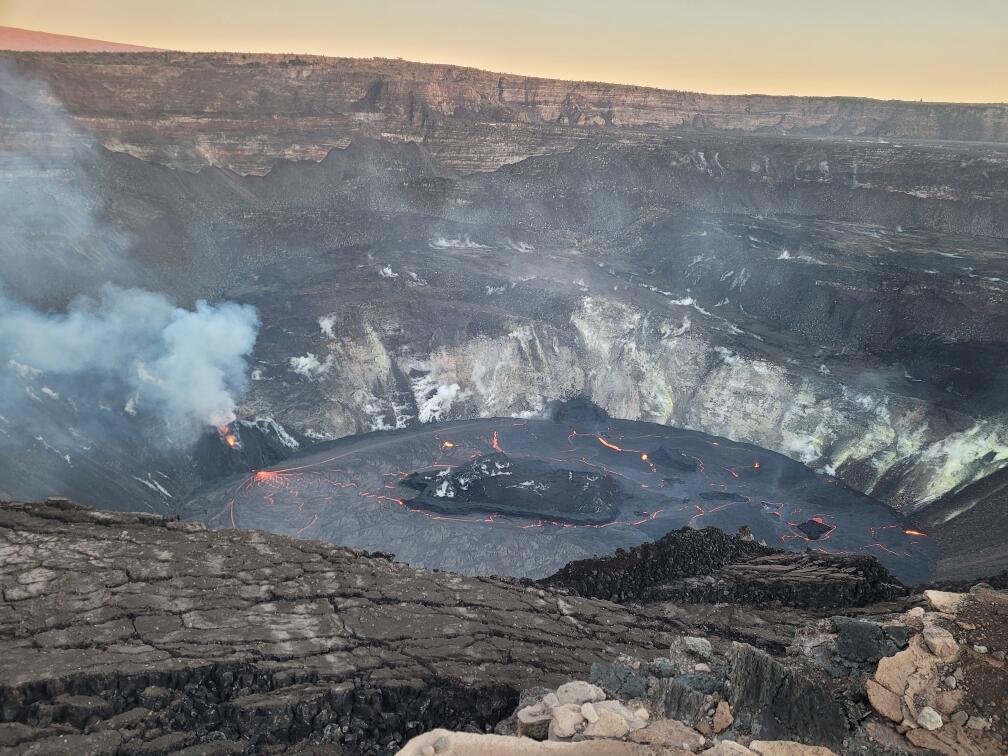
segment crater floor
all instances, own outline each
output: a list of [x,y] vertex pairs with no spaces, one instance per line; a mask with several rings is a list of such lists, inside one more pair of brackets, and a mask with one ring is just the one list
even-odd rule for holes
[[[314,446],[280,464],[200,490],[179,513],[185,518],[221,528],[257,529],[395,553],[399,559],[418,565],[467,573],[541,577],[571,561],[645,543],[678,528],[715,526],[730,533],[746,528],[757,541],[799,552],[811,548],[830,552],[874,555],[905,584],[923,583],[931,573],[934,552],[925,535],[884,504],[780,454],[706,434],[649,423],[611,419],[598,411],[560,411],[554,419],[497,418],[433,424],[414,429],[358,435]],[[582,494],[572,505],[571,485]]]

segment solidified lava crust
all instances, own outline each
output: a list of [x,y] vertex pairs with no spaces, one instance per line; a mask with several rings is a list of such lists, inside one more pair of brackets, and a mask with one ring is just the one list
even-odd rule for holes
[[559,412],[551,419],[493,419],[434,424],[407,430],[367,434],[312,447],[281,464],[201,490],[181,511],[182,518],[224,528],[254,528],[373,550],[390,551],[409,563],[470,574],[496,574],[536,578],[553,573],[568,563],[643,545],[679,528],[715,526],[730,534],[744,528],[759,542],[784,550],[875,556],[895,576],[909,585],[926,581],[934,560],[927,534],[910,526],[888,506],[780,454],[707,434],[648,423],[610,419],[600,411]]

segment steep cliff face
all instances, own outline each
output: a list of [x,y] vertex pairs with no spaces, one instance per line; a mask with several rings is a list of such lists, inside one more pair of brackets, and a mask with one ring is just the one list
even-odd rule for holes
[[[263,173],[280,158],[321,160],[329,150],[362,135],[424,143],[443,168],[461,171],[490,170],[532,155],[563,150],[602,132],[641,143],[669,131],[692,130],[829,138],[1008,141],[1008,106],[894,102],[850,98],[722,96],[588,82],[571,82],[488,72],[466,68],[378,59],[363,60],[283,55],[163,53],[127,54],[20,54],[3,56],[19,72],[47,83],[81,128],[110,148],[191,171],[208,164],[228,167],[242,173]],[[47,125],[26,117],[8,120],[5,128],[47,137]]]
[[[102,219],[102,238],[126,239],[129,264],[104,271],[122,283],[167,289],[184,299],[225,295],[255,304],[264,318],[245,415],[274,417],[291,429],[319,439],[434,420],[538,413],[550,399],[585,393],[615,416],[684,426],[758,444],[834,474],[907,511],[1003,466],[1008,456],[1003,410],[1008,360],[1004,329],[1008,275],[1003,250],[1007,156],[992,145],[901,148],[778,138],[686,135],[662,145],[626,146],[597,141],[561,155],[543,155],[496,171],[459,178],[441,177],[427,148],[365,139],[316,162],[280,163],[266,175],[242,177],[216,167],[189,174],[97,148],[77,147],[70,184],[87,187]],[[86,255],[55,226],[32,228],[30,255]],[[9,186],[28,191],[38,172],[7,173]],[[41,393],[46,377],[18,378],[49,407],[57,401]],[[56,493],[6,483],[12,497]],[[161,464],[136,476],[168,470]]]
[[[7,67],[24,76],[0,84],[0,196],[10,200],[0,258],[5,282],[47,308],[106,280],[166,291],[185,301],[226,296],[256,305],[264,318],[243,417],[271,417],[312,440],[462,417],[530,415],[554,399],[583,393],[617,417],[684,426],[776,449],[909,512],[1004,467],[1008,457],[1003,398],[1008,390],[1008,347],[1002,325],[1008,315],[1008,146],[990,143],[904,141],[902,137],[1003,139],[1002,108],[779,98],[715,98],[632,88],[520,79],[404,62],[161,54],[4,56]],[[145,499],[154,510],[170,511],[195,478],[190,466],[148,454],[143,431],[102,444],[90,433],[108,410],[92,397],[69,396],[28,365],[11,377],[15,390],[32,396],[33,421],[0,416],[0,441],[19,450],[5,456],[0,491],[14,498],[66,492],[67,472],[132,481],[124,490],[102,492],[102,505]],[[983,110],[996,126],[966,127]],[[767,128],[771,109],[790,126]],[[14,210],[26,205],[46,212],[27,216]]]

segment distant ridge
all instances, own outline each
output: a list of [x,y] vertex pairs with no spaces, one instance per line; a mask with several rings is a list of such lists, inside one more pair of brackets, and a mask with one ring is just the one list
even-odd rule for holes
[[159,48],[154,48],[92,39],[5,26],[0,26],[0,50],[55,52],[136,52],[153,51]]

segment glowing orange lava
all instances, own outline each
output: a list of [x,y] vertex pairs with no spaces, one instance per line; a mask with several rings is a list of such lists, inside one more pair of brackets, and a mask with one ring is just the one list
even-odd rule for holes
[[918,536],[927,537],[927,534],[921,531],[913,529],[904,529],[904,533],[909,536]]
[[226,445],[231,448],[239,448],[239,442],[237,437],[230,429],[229,425],[225,425],[217,427],[217,432]]
[[451,449],[455,447],[454,443],[446,440],[442,444],[442,448],[445,449]]
[[604,446],[613,450],[623,452],[621,451],[625,451],[620,447],[607,441],[603,438],[601,436],[597,436],[598,441]]

